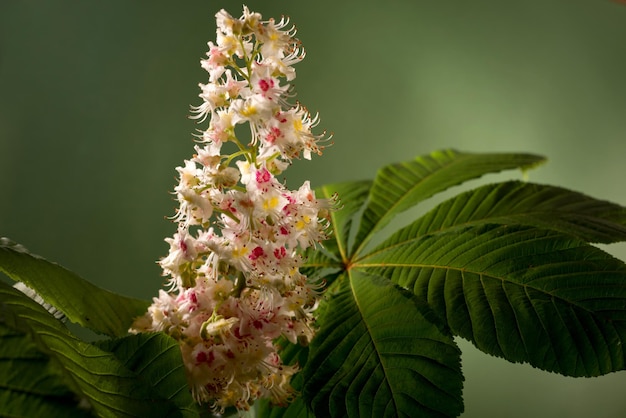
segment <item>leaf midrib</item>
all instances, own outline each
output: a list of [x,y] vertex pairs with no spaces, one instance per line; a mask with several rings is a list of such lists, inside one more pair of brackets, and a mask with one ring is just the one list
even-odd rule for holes
[[[390,386],[389,382],[394,381],[387,375],[387,370],[390,369],[383,360],[382,354],[377,342],[373,337],[372,331],[362,312],[363,310],[352,285],[350,285],[350,291],[355,302],[360,317],[367,331],[367,334],[374,347],[374,351],[384,375],[383,381],[392,395],[394,408],[395,411],[401,410],[399,406],[401,403],[396,398],[396,391]],[[411,357],[417,357],[428,360],[454,372],[456,371],[454,368],[433,358],[421,355],[410,354]],[[428,379],[425,379],[427,382],[438,390],[446,393],[451,396],[455,395],[432,381]],[[428,338],[420,337],[420,340],[425,340],[432,341],[436,343],[443,343],[439,340]],[[351,283],[354,278],[352,271],[347,273]],[[438,412],[429,406],[419,402],[424,408]],[[360,274],[365,274],[369,276],[373,276],[372,272],[361,271]],[[390,337],[378,339],[378,342],[390,339]],[[397,395],[401,395],[399,391]],[[387,278],[381,277],[387,280]],[[399,336],[394,336],[395,338]]]
[[[478,275],[481,280],[481,288],[486,289],[482,284],[482,277],[498,280],[502,283],[507,283],[519,286],[525,289],[531,289],[543,294],[549,296],[554,300],[559,300],[565,304],[574,306],[596,317],[597,312],[588,309],[575,302],[556,295],[548,291],[532,286],[527,283],[519,283],[508,280],[506,278],[496,276],[483,272],[477,272],[463,268],[419,263],[415,264],[405,263],[371,263],[367,264],[356,264],[351,269],[361,269],[371,275],[367,270],[369,268],[393,267],[408,268],[425,268],[434,270],[457,271],[461,273],[472,273]],[[618,274],[623,272],[615,270],[602,270],[602,272],[607,274],[614,273]],[[528,300],[534,300],[529,295]],[[594,299],[593,297],[585,300]],[[580,274],[589,274],[580,272]],[[515,307],[509,303],[512,308]],[[570,272],[568,276],[572,275]]]

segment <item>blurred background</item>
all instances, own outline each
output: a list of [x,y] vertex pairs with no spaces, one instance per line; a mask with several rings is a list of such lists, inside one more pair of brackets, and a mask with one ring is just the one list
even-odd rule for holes
[[[335,144],[320,158],[298,162],[286,173],[292,187],[309,178],[313,185],[372,177],[380,166],[446,147],[475,152],[520,151],[544,154],[550,163],[529,173],[531,181],[558,185],[626,205],[624,157],[626,153],[626,6],[607,0],[530,0],[510,2],[500,0],[276,1],[249,1],[247,5],[267,18],[288,15],[297,26],[308,56],[296,67],[298,99],[313,112],[320,111],[322,128],[334,133]],[[175,233],[175,226],[164,218],[174,214],[175,204],[170,193],[175,184],[175,168],[193,153],[192,133],[198,126],[188,118],[189,105],[200,104],[198,84],[208,77],[198,65],[215,33],[214,14],[222,7],[239,17],[242,3],[231,1],[68,1],[1,0],[0,5],[0,233],[110,290],[147,299],[156,294],[163,281],[155,261],[168,252],[163,239]],[[461,340],[465,378],[466,417],[580,417],[613,418],[626,416],[626,372],[590,379],[570,379],[487,356]],[[626,245],[604,247],[613,254],[626,260]],[[485,181],[520,177],[518,172],[489,177]]]

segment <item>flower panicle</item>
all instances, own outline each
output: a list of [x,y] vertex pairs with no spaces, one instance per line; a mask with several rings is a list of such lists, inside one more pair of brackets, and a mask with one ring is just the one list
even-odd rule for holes
[[[202,104],[192,107],[192,118],[209,126],[196,132],[195,155],[177,169],[179,182],[173,191],[179,206],[172,220],[178,224],[177,232],[167,240],[169,252],[159,263],[167,280],[167,291],[161,290],[144,316],[134,322],[131,332],[164,331],[179,341],[192,395],[218,413],[231,406],[245,411],[257,398],[266,397],[283,406],[296,396],[289,383],[298,366],[282,364],[275,340],[281,336],[293,343],[308,344],[315,333],[313,312],[317,306],[323,282],[310,279],[299,271],[303,263],[302,252],[319,244],[330,235],[329,213],[337,207],[337,198],[318,199],[307,181],[294,191],[276,179],[295,159],[310,159],[313,154],[321,155],[329,136],[311,132],[319,124],[319,116],[310,114],[301,103],[290,104],[296,93],[290,83],[296,76],[293,66],[304,58],[305,52],[288,18],[262,20],[262,16],[244,7],[242,16],[236,19],[223,9],[216,14],[216,41],[208,43],[209,50],[200,65],[208,72],[208,83],[199,85]],[[250,127],[245,138],[240,127]]]

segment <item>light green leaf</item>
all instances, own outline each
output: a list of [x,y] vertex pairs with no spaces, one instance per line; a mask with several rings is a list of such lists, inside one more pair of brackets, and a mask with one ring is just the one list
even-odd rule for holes
[[516,362],[527,362],[539,368],[571,376],[596,376],[625,369],[626,317],[626,267],[623,262],[584,242],[554,231],[519,225],[494,225],[486,224],[427,235],[410,240],[396,235],[396,241],[389,239],[369,255],[361,259],[353,268],[387,277],[428,303],[456,334],[471,341],[482,351]]
[[[37,350],[47,357],[62,379],[63,383],[85,403],[91,407],[96,416],[116,418],[125,417],[168,416],[174,417],[181,416],[176,406],[170,401],[160,397],[134,373],[123,365],[114,355],[82,341],[70,334],[64,325],[38,304],[23,294],[0,281],[0,319],[4,329],[10,329],[13,334],[23,334],[29,336]],[[4,336],[12,334],[6,331]]]
[[375,179],[356,235],[354,255],[358,256],[375,233],[388,224],[391,219],[399,213],[434,195],[451,187],[486,174],[514,168],[528,169],[544,161],[543,157],[530,154],[477,154],[463,153],[453,150],[437,151],[427,156],[419,157],[412,161],[390,165],[379,170]]
[[502,183],[486,185],[461,194],[442,203],[409,226],[398,231],[399,236],[390,237],[391,241],[398,243],[404,238],[409,239],[453,228],[487,223],[498,224],[523,224],[557,231],[574,236],[589,242],[609,243],[626,240],[626,209],[616,204],[592,198],[583,194],[557,187],[512,181]]
[[343,275],[329,290],[330,297],[324,307],[320,307],[320,330],[311,344],[309,358],[303,371],[304,377],[303,395],[318,417],[393,417],[412,416],[435,417],[458,416],[462,411],[461,391],[463,378],[460,369],[460,353],[452,338],[432,321],[438,321],[427,308],[419,304],[410,293],[397,287],[384,278],[359,272]]
[[112,336],[122,336],[126,334],[134,318],[143,314],[147,309],[149,302],[116,294],[98,287],[59,265],[29,253],[25,248],[5,238],[0,238],[0,271],[16,281],[21,281],[34,290],[48,303],[54,306],[63,312],[69,320],[97,332]]

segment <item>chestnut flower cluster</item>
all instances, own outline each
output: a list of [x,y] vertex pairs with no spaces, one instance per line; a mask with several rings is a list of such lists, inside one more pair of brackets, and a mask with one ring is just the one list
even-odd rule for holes
[[[313,134],[311,130],[319,121],[302,106],[289,104],[295,92],[287,82],[295,78],[294,64],[302,60],[305,54],[288,19],[262,21],[261,15],[245,9],[238,20],[223,10],[217,13],[217,43],[209,42],[208,57],[200,62],[209,75],[208,84],[200,84],[202,104],[192,109],[199,122],[209,120],[208,129],[199,132],[195,155],[178,169],[179,183],[174,190],[179,204],[175,218],[179,228],[172,238],[166,239],[170,246],[169,254],[159,261],[165,276],[169,276],[168,291],[161,290],[144,316],[134,322],[131,332],[163,331],[179,341],[193,397],[199,402],[208,403],[216,413],[230,406],[245,410],[258,398],[268,397],[276,404],[285,404],[295,396],[289,380],[298,367],[282,364],[275,341],[281,335],[293,343],[308,344],[314,334],[312,312],[316,307],[321,283],[314,282],[301,273],[302,252],[328,238],[328,213],[335,205],[335,199],[317,199],[306,181],[298,190],[290,190],[275,178],[295,159],[321,153],[326,136]],[[241,140],[240,125],[249,125],[249,141]]]

